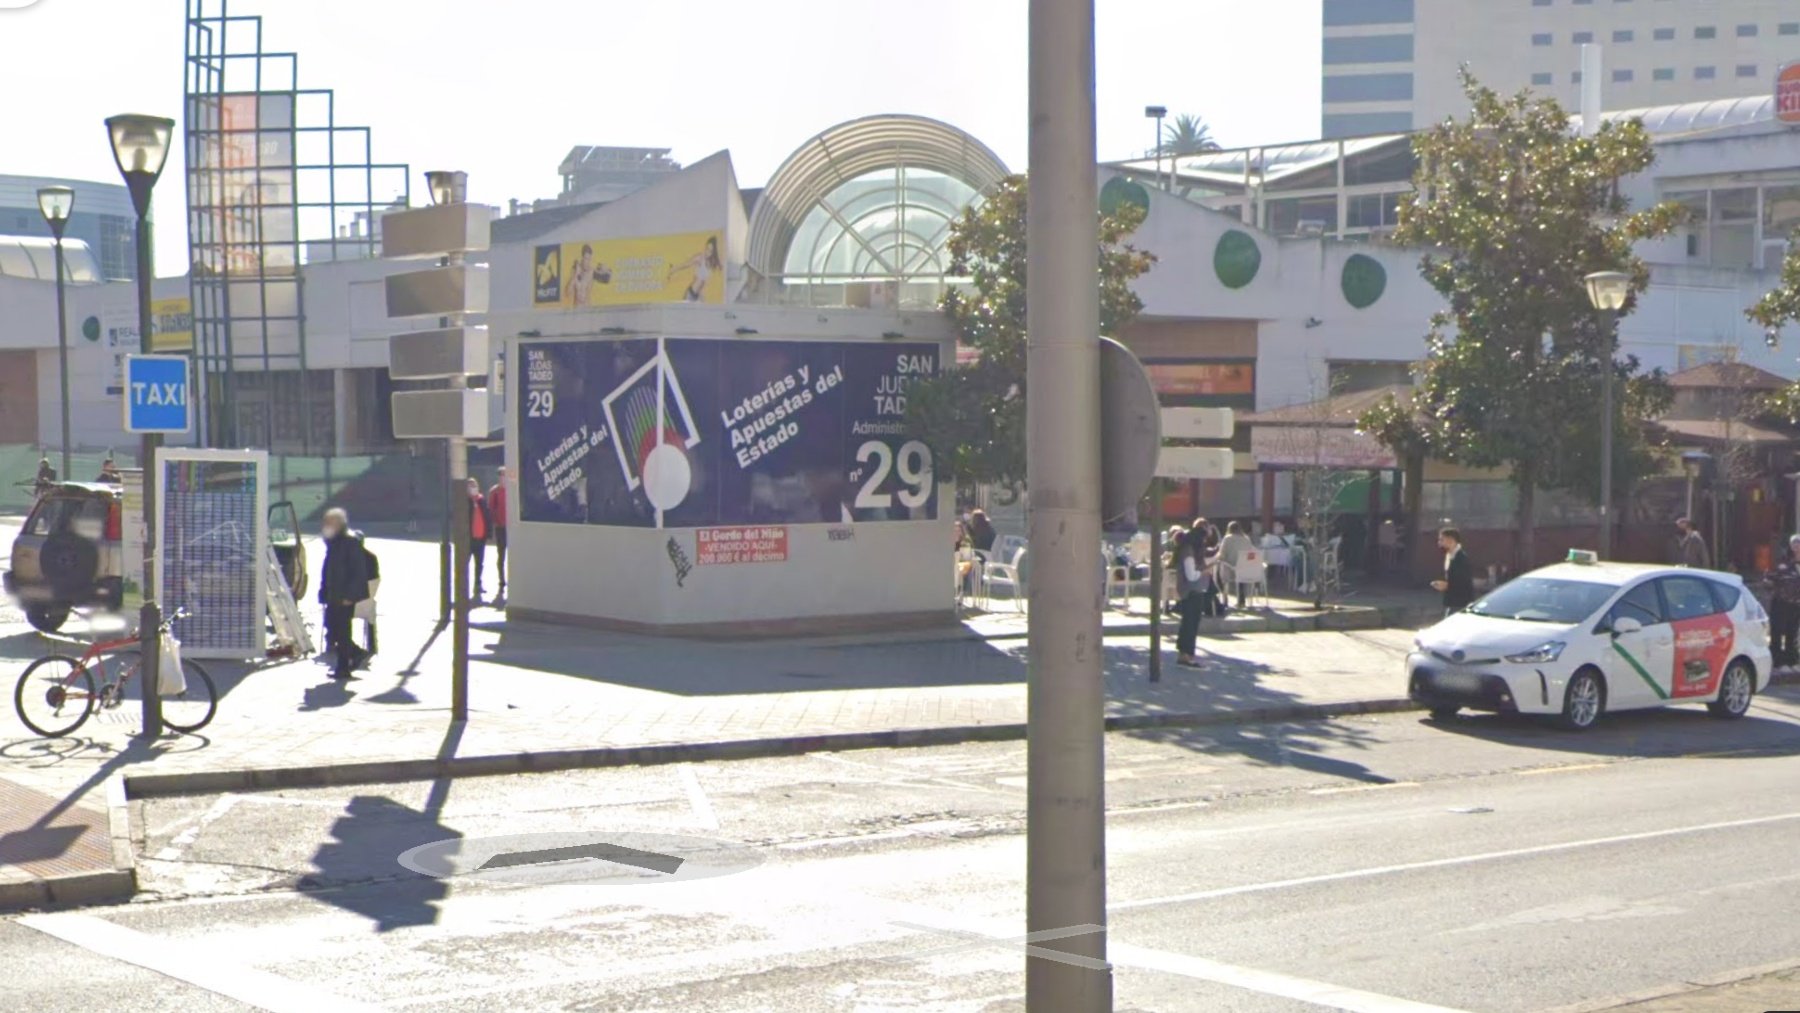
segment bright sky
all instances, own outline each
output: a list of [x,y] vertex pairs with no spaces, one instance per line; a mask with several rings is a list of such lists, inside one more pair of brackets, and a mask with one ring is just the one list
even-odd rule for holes
[[[791,150],[826,126],[873,112],[906,112],[944,119],[985,140],[1013,169],[1025,169],[1027,140],[1026,0],[331,0],[230,0],[231,13],[264,16],[265,48],[299,53],[300,87],[336,89],[338,123],[370,126],[377,160],[411,164],[415,197],[423,200],[422,170],[457,167],[470,173],[470,199],[493,204],[555,195],[560,187],[556,164],[576,144],[670,147],[683,165],[729,148],[742,186],[760,186]],[[1320,0],[1096,0],[1099,156],[1118,159],[1148,150],[1155,130],[1142,116],[1146,103],[1203,116],[1226,147],[1316,137],[1319,123]],[[0,172],[116,180],[101,120],[118,111],[180,116],[185,0],[40,0],[30,8],[0,10]],[[184,220],[178,151],[157,191],[157,221]],[[185,272],[185,251],[166,224],[156,251],[159,275]]]

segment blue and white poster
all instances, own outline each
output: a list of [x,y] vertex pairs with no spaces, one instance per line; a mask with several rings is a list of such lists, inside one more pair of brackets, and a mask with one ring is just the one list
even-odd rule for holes
[[938,370],[939,346],[928,343],[858,343],[658,338],[635,338],[604,341],[536,341],[522,344],[522,395],[517,406],[522,521],[677,528],[724,525],[834,523],[937,519],[937,486],[930,447],[905,432],[906,391],[913,382]]
[[265,647],[265,619],[267,452],[176,449],[159,451],[157,542],[159,549],[159,601],[166,615],[181,607],[192,614],[174,629],[185,653],[193,657],[242,659],[261,656]]

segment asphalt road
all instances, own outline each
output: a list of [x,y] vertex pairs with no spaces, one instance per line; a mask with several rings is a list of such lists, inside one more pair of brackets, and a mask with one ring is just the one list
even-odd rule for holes
[[[1022,1009],[1022,957],[1001,945],[970,945],[969,933],[998,938],[1023,934],[1024,746],[999,742],[948,748],[824,754],[758,761],[151,801],[136,805],[147,898],[127,907],[0,920],[0,965],[33,971],[0,977],[0,1009],[52,1012],[93,1009],[878,1011],[934,1010],[992,1013]],[[1118,1010],[1524,1011],[1613,1006],[1714,978],[1756,977],[1659,1001],[1651,1010],[1754,1010],[1795,979],[1777,968],[1799,962],[1800,692],[1780,690],[1735,725],[1689,710],[1614,717],[1590,735],[1572,736],[1527,722],[1472,717],[1439,728],[1407,715],[1319,723],[1110,736],[1108,750],[1111,945]],[[484,856],[598,843],[614,855],[475,873]],[[443,840],[466,868],[451,880],[423,876],[400,865],[400,854]],[[618,845],[683,861],[680,875],[620,864]]]

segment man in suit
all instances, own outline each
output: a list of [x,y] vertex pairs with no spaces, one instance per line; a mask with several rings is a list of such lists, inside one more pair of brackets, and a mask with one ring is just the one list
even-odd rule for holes
[[1438,545],[1445,554],[1445,577],[1441,580],[1433,581],[1431,586],[1442,594],[1442,601],[1446,616],[1467,607],[1474,599],[1473,566],[1463,546],[1460,533],[1455,527],[1445,527],[1439,531]]

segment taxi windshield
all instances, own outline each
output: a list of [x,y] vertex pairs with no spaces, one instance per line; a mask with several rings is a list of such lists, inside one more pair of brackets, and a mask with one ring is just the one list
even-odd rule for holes
[[1503,585],[1470,606],[1468,611],[1481,616],[1523,621],[1551,623],[1576,623],[1593,614],[1618,589],[1610,584],[1535,577],[1523,577]]

